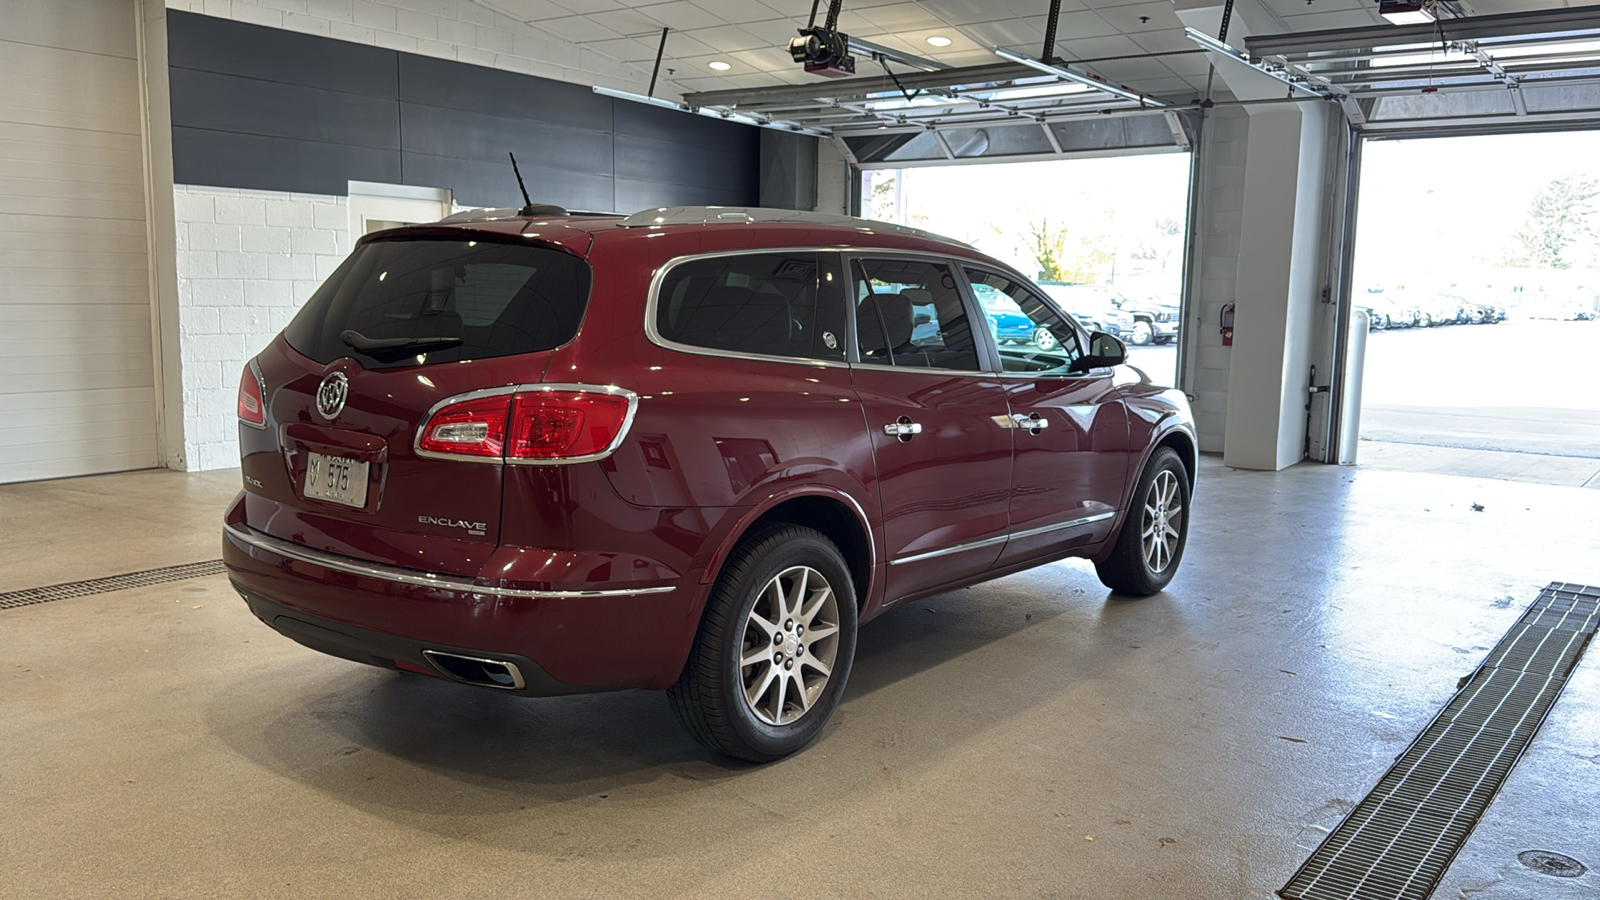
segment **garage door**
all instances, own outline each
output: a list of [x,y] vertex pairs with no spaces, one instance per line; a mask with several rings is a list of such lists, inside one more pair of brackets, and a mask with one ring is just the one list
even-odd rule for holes
[[155,396],[140,127],[140,97],[133,8],[117,0],[0,0],[0,84],[7,86],[0,93],[0,483],[149,467],[157,464]]

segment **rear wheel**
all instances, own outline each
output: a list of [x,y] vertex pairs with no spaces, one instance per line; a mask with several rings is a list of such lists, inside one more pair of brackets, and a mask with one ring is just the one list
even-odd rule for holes
[[1159,592],[1170,582],[1180,563],[1186,541],[1190,492],[1187,474],[1177,453],[1168,447],[1161,447],[1149,460],[1136,487],[1132,507],[1126,516],[1112,553],[1105,561],[1096,563],[1097,573],[1103,583],[1117,593],[1146,596]]
[[1049,351],[1055,349],[1058,345],[1058,341],[1048,327],[1041,325],[1036,328],[1033,335],[1033,342],[1040,350]]
[[726,755],[757,762],[771,761],[796,752],[815,739],[836,707],[849,675],[856,641],[856,601],[849,571],[837,547],[817,530],[778,524],[750,535],[732,555],[712,591],[696,642],[680,679],[669,691],[674,712],[693,737]]

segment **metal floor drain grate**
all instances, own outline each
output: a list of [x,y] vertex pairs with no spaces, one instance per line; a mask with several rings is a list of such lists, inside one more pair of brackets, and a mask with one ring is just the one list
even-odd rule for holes
[[103,578],[0,593],[0,610],[39,604],[65,599],[220,574],[226,570],[221,559],[161,568]]
[[1426,900],[1513,767],[1532,740],[1600,624],[1600,587],[1551,583],[1444,708],[1349,815],[1323,842],[1278,894],[1286,900]]

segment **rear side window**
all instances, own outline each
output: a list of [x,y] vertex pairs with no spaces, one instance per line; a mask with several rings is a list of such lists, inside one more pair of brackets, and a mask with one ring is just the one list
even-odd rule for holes
[[426,239],[377,241],[363,244],[317,291],[283,333],[289,344],[301,353],[323,364],[350,355],[369,369],[479,359],[550,350],[573,339],[582,320],[590,289],[590,269],[584,261],[557,250],[510,243]]
[[818,254],[805,251],[732,255],[689,260],[670,269],[662,283],[655,308],[655,328],[660,337],[676,343],[716,350],[789,357],[839,361],[845,360],[844,314],[831,270],[825,271]]

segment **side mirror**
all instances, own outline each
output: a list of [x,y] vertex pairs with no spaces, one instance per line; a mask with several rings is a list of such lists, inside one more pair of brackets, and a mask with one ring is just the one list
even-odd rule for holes
[[1110,367],[1124,364],[1127,360],[1127,346],[1119,339],[1105,332],[1095,331],[1090,333],[1090,349],[1088,354],[1079,358],[1072,363],[1069,372],[1084,372],[1097,368]]
[[925,313],[919,313],[914,316],[913,320],[913,324],[917,326],[931,324],[932,320],[930,315]]

